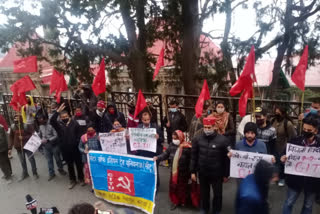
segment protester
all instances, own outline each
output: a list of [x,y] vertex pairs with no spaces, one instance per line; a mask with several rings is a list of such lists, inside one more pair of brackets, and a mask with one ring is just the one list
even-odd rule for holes
[[52,116],[57,110],[59,106],[58,105],[56,102],[52,102],[50,105],[50,110],[49,108],[48,114],[49,120],[50,120]]
[[108,117],[106,116],[105,109],[105,102],[101,100],[97,103],[97,109],[93,112],[91,112],[90,122],[91,121],[92,121],[94,125],[94,130],[95,128],[96,132],[101,133],[110,132],[112,129],[112,124]]
[[254,122],[255,124],[256,120],[256,117],[255,119],[254,114],[247,114],[249,115],[245,115],[241,120],[238,126],[237,130],[240,135],[241,138],[244,137],[244,128],[246,124],[246,123],[250,122]]
[[124,129],[121,124],[118,120],[115,120],[113,124],[113,129],[111,131],[112,133],[125,131],[125,127]]
[[168,115],[164,118],[163,122],[167,131],[167,143],[170,144],[172,143],[172,134],[175,132],[173,131],[179,130],[183,132],[186,132],[187,130],[187,124],[185,116],[179,111],[179,105],[177,101],[174,100],[169,103],[169,110]]
[[27,155],[29,162],[30,162],[34,178],[38,180],[39,177],[37,172],[36,163],[33,153],[27,150],[23,149],[24,146],[32,135],[33,130],[32,127],[28,126],[27,124],[23,124],[21,115],[15,115],[14,118],[14,124],[12,124],[10,128],[9,139],[9,152],[10,154],[13,147],[16,149],[22,168],[22,175],[19,181],[21,181],[29,177],[26,160],[26,155]]
[[85,182],[83,185],[87,184],[91,184],[91,179],[89,167],[87,157],[87,153],[88,155],[89,151],[102,151],[101,145],[100,142],[99,137],[94,128],[92,125],[88,125],[87,132],[81,136],[81,139],[78,147],[80,152],[81,152],[82,158],[82,163],[84,164],[84,168]]
[[114,121],[117,120],[121,123],[122,127],[124,127],[125,128],[127,124],[126,125],[126,121],[123,113],[118,111],[115,105],[116,104],[110,103],[107,106],[107,110],[106,115],[111,123],[113,124]]
[[189,135],[189,139],[192,140],[194,136],[195,136],[197,132],[203,128],[203,119],[212,113],[209,102],[205,102],[203,106],[203,109],[202,116],[198,118],[197,118],[195,114],[192,119],[190,124],[188,133]]
[[281,162],[280,160],[281,156],[286,148],[287,142],[296,137],[297,135],[296,130],[291,119],[288,116],[284,107],[275,107],[275,116],[273,120],[271,122],[272,126],[276,129],[276,136],[277,136],[275,144],[274,151],[273,155],[276,157],[276,161],[279,174],[279,179],[278,186],[284,186],[285,182],[284,177],[285,179],[284,170],[284,166]]
[[[319,192],[320,188],[320,178],[309,177],[307,176],[302,176],[287,174],[285,179],[287,186],[288,184],[287,198],[284,204],[283,209],[283,214],[291,214],[293,207],[301,192],[305,193],[304,194],[304,200],[302,209],[300,214],[311,214],[312,212],[313,203],[315,198],[315,194]],[[302,135],[289,141],[289,143],[300,146],[307,147],[313,147],[320,148],[320,139],[317,135],[318,131],[318,121],[314,118],[310,117],[303,120],[303,130]],[[280,160],[284,163],[287,161],[287,156],[283,155]]]
[[171,169],[169,191],[169,195],[172,203],[171,210],[177,209],[175,208],[179,205],[185,206],[188,198],[188,183],[191,174],[189,168],[190,164],[191,152],[191,143],[185,141],[185,137],[182,131],[177,130],[172,133],[172,143],[166,151],[160,155],[153,157],[154,161],[161,161],[170,159],[170,165]]
[[318,130],[320,130],[320,97],[316,96],[315,96],[308,99],[312,102],[310,108],[305,111],[307,112],[300,114],[298,119],[301,121],[305,118],[310,117],[312,117],[318,121]]
[[48,164],[49,176],[48,181],[50,181],[55,178],[56,174],[55,176],[54,163],[53,158],[55,158],[56,164],[58,168],[58,172],[62,175],[68,174],[64,171],[61,158],[60,155],[60,149],[58,143],[58,137],[57,133],[54,128],[50,125],[48,119],[46,115],[38,115],[37,119],[39,124],[39,137],[41,138],[41,142],[44,147],[44,151]]
[[265,143],[268,151],[268,154],[274,154],[274,150],[276,139],[276,131],[274,127],[273,128],[271,124],[267,119],[267,111],[264,109],[260,107],[257,107],[255,111],[256,123],[258,127],[257,132],[257,139]]
[[219,134],[226,136],[229,140],[232,146],[232,148],[235,142],[235,128],[233,120],[232,115],[226,111],[226,108],[224,102],[220,101],[219,100],[216,104],[216,107],[215,112],[209,115],[212,116],[216,118],[215,127],[215,128]]
[[3,173],[4,174],[2,178],[6,180],[9,185],[12,181],[12,170],[10,161],[8,155],[9,150],[8,149],[8,140],[6,132],[3,126],[1,124],[0,127],[0,167]]
[[[60,141],[61,146],[61,150],[64,160],[67,162],[70,184],[68,188],[71,189],[77,184],[77,181],[74,168],[74,164],[76,165],[78,180],[82,186],[84,182],[84,177],[82,169],[83,169],[80,152],[79,151],[78,146],[80,139],[80,127],[77,122],[70,118],[68,112],[64,111],[65,105],[66,104],[62,104],[53,115],[50,120],[50,124],[54,127],[58,134]],[[59,115],[61,120],[57,120]]]
[[81,101],[81,105],[82,111],[84,115],[89,115],[90,111],[95,111],[96,109],[97,104],[98,100],[93,91],[91,87],[91,85],[79,84],[79,86],[75,91],[74,98],[76,99],[80,99]]
[[89,122],[89,117],[87,115],[83,114],[83,112],[81,106],[77,106],[75,110],[75,114],[73,118],[79,125],[80,127],[80,131],[81,135],[85,134],[87,131],[87,125],[88,125],[90,121]]
[[147,106],[145,107],[139,115],[140,121],[139,121],[141,124],[141,120],[143,112],[149,112],[151,116],[151,123],[154,124],[158,125],[158,118],[157,111],[154,107],[151,99],[149,98],[147,98],[146,101]]
[[36,111],[36,107],[33,100],[33,97],[32,97],[28,95],[26,96],[27,104],[22,107],[21,109],[21,113],[23,121],[23,123],[28,125],[29,126],[34,130],[34,124]]
[[213,213],[216,214],[221,212],[222,206],[222,186],[223,182],[226,182],[229,175],[229,160],[227,156],[230,145],[228,138],[224,136],[217,133],[214,128],[215,122],[215,117],[208,117],[203,119],[204,128],[202,133],[193,138],[192,144],[191,168],[192,178],[193,182],[197,180],[196,172],[199,174],[201,199],[201,213],[208,213],[210,208],[210,188],[212,188],[214,193],[212,204],[213,204]]
[[138,118],[134,118],[135,107],[133,103],[131,102],[127,104],[128,106],[128,115],[127,128],[135,128],[137,127],[139,123],[139,119]]
[[267,161],[261,160],[256,166],[254,173],[247,176],[241,183],[238,190],[236,200],[236,214],[269,214],[269,205],[268,200],[269,184],[273,179],[275,170],[272,164],[268,163]]

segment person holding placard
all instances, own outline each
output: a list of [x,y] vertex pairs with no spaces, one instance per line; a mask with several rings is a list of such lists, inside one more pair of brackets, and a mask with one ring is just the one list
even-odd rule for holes
[[[304,201],[302,209],[300,214],[312,214],[312,209],[315,198],[315,194],[319,192],[320,184],[320,178],[319,178],[289,174],[287,174],[285,179],[288,186],[287,198],[284,204],[283,209],[283,214],[291,214],[293,207],[301,192],[304,192]],[[318,121],[311,117],[303,119],[303,130],[302,135],[296,138],[292,139],[289,143],[294,145],[306,147],[313,147],[320,148],[320,138],[316,135],[318,132]],[[283,155],[280,160],[284,163],[287,161],[287,156]]]
[[121,124],[118,120],[115,120],[113,123],[113,129],[110,131],[113,133],[125,131],[125,127],[124,129]]
[[212,188],[214,193],[213,202],[212,200],[213,212],[215,214],[220,214],[222,207],[222,200],[223,182],[227,182],[229,175],[230,160],[227,156],[228,152],[230,148],[230,143],[228,138],[224,136],[217,133],[214,127],[215,121],[215,117],[207,117],[203,119],[204,128],[202,133],[194,137],[192,141],[191,171],[192,174],[191,177],[193,181],[197,181],[197,173],[199,174],[201,201],[201,213],[208,213],[210,208],[210,189]]

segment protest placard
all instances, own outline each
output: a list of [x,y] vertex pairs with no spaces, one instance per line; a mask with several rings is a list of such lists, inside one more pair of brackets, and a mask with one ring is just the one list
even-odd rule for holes
[[254,173],[254,170],[257,163],[262,159],[268,162],[272,163],[272,155],[269,155],[257,153],[247,152],[235,150],[231,150],[232,154],[232,156],[230,162],[230,177],[237,178],[244,178],[248,175]]
[[96,196],[114,204],[118,204],[137,208],[149,214],[154,213],[157,174],[156,165],[153,159],[129,155],[120,155],[103,152],[90,151],[88,155],[89,165],[93,184],[93,188]]
[[123,131],[124,132],[108,133],[101,133],[99,134],[102,151],[119,154],[127,154],[127,146],[125,136],[125,132]]
[[131,151],[142,150],[153,152],[156,152],[157,146],[157,140],[155,136],[156,136],[156,129],[154,128],[144,128],[146,129],[140,128],[129,128],[130,143]]
[[292,144],[287,144],[287,151],[286,156],[287,154],[287,160],[285,164],[285,174],[290,174],[304,176],[315,177],[320,178],[320,148],[318,147],[311,147],[299,146]]
[[35,132],[30,138],[25,145],[24,148],[25,149],[32,152],[33,153],[35,153],[41,145],[41,140],[37,133]]

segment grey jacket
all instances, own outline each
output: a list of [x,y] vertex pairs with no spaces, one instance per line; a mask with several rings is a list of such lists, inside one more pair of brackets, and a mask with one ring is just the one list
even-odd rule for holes
[[44,125],[40,125],[39,129],[39,133],[38,133],[40,138],[43,139],[47,139],[48,141],[47,143],[53,144],[57,143],[58,137],[57,133],[53,127],[49,124],[49,121],[48,123]]

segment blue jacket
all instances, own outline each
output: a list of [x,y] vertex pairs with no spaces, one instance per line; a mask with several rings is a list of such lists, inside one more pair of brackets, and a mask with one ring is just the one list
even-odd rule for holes
[[246,143],[246,139],[245,138],[241,141],[238,141],[235,146],[235,150],[243,151],[248,152],[259,153],[263,154],[267,154],[267,148],[265,144],[261,141],[257,139],[255,141],[253,145],[251,146],[250,146]]
[[252,174],[246,177],[241,183],[238,190],[236,201],[236,214],[268,214],[269,210],[267,201],[263,197],[256,182],[255,178],[256,177]]

